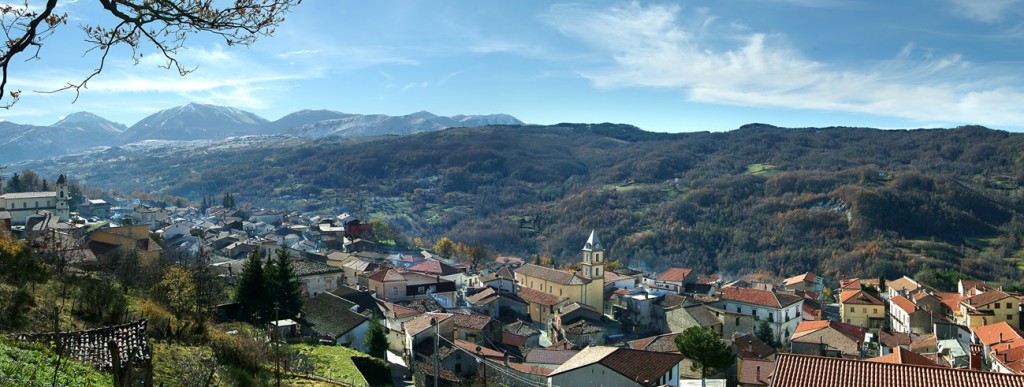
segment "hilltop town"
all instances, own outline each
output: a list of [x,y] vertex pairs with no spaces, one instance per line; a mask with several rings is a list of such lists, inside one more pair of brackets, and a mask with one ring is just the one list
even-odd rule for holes
[[[381,236],[391,234],[351,214],[312,217],[291,211],[237,207],[227,195],[222,206],[204,203],[207,208],[150,206],[138,200],[87,200],[72,207],[66,177],[60,176],[52,191],[0,194],[0,228],[41,256],[54,252],[71,268],[70,276],[104,276],[112,257],[132,253],[140,259],[133,277],[153,266],[184,267],[233,289],[245,275],[247,261],[282,254],[290,263],[302,303],[295,315],[256,318],[230,291],[209,300],[209,315],[197,318],[223,323],[250,321],[257,334],[279,343],[349,348],[366,353],[378,351],[367,337],[377,334],[386,337],[388,365],[392,384],[431,385],[436,374],[445,385],[692,385],[701,378],[701,366],[707,366],[706,385],[775,386],[835,385],[840,375],[856,375],[859,381],[847,385],[917,385],[914,380],[929,380],[930,385],[1019,385],[1024,382],[1024,333],[1021,329],[1021,295],[995,288],[982,281],[961,279],[955,291],[943,291],[908,277],[827,279],[810,272],[773,283],[741,279],[727,281],[720,275],[676,266],[660,272],[645,272],[622,266],[602,241],[599,229],[580,236],[580,253],[562,268],[513,256],[497,256],[475,262],[452,259],[450,249],[399,245]],[[146,313],[126,307],[124,325],[65,333],[70,336],[130,334],[119,339],[138,352],[143,370],[155,361],[146,339]],[[717,365],[683,354],[682,338],[695,331],[712,332],[731,360]],[[55,340],[51,330],[19,335],[16,341]],[[106,357],[98,368],[118,375],[118,368]],[[331,383],[313,367],[304,373]],[[95,352],[86,345],[69,351]],[[152,383],[152,370],[139,380]]]

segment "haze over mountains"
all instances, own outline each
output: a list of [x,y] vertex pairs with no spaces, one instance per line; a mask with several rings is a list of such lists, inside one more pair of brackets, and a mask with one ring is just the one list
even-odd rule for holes
[[118,146],[149,140],[187,141],[192,140],[219,140],[235,136],[258,135],[276,135],[317,138],[324,137],[364,137],[386,135],[401,135],[439,130],[451,127],[471,127],[489,125],[521,125],[523,122],[508,114],[440,116],[424,111],[402,116],[352,114],[326,110],[305,110],[293,113],[274,121],[270,121],[253,113],[230,107],[192,103],[157,112],[130,126],[110,121],[91,113],[81,112],[70,115],[49,126],[35,126],[0,121],[0,163],[42,159],[75,153],[93,148]]

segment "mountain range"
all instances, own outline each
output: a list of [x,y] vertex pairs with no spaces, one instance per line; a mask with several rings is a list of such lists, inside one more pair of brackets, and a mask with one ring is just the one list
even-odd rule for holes
[[0,163],[10,163],[66,155],[99,147],[112,147],[152,140],[182,141],[205,140],[219,140],[231,137],[254,135],[273,135],[320,138],[325,137],[366,137],[386,135],[401,135],[439,130],[451,127],[468,127],[490,125],[520,125],[524,123],[508,114],[440,116],[424,111],[402,116],[352,114],[326,110],[304,110],[289,114],[275,121],[270,121],[253,113],[230,107],[191,103],[157,112],[130,126],[110,121],[89,112],[74,113],[49,126],[35,126],[0,121]]
[[[456,128],[399,136],[310,138],[294,136],[251,136],[193,142],[151,141],[19,165],[10,170],[29,169],[48,177],[64,174],[87,186],[172,203],[231,193],[241,202],[314,214],[351,213],[385,221],[409,235],[430,242],[445,237],[498,254],[550,256],[556,263],[576,263],[580,245],[592,228],[597,230],[608,249],[608,257],[632,267],[656,272],[672,265],[734,276],[761,272],[790,275],[811,271],[828,278],[917,275],[947,278],[951,272],[1009,284],[1021,278],[1024,265],[1024,135],[977,127],[925,130],[882,130],[866,128],[781,128],[756,123],[723,133],[652,133],[624,124],[561,124]],[[323,112],[308,112],[312,119],[331,117]]]

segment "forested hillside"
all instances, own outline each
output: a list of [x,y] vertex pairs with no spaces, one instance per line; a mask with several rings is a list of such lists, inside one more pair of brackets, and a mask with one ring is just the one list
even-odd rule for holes
[[924,272],[922,276],[959,272],[979,278],[1017,280],[1024,226],[1024,136],[972,126],[946,130],[883,130],[847,127],[790,129],[754,124],[726,133],[659,134],[624,125],[563,124],[552,126],[504,126],[448,130],[404,136],[352,140],[249,139],[242,145],[223,142],[132,149],[119,148],[27,166],[39,172],[63,172],[93,187],[181,196],[193,199],[234,191],[239,201],[304,211],[349,212],[386,219],[410,236],[433,241],[442,236],[485,246],[494,254],[548,255],[558,262],[574,260],[590,228],[597,229],[610,248],[609,257],[651,271],[678,264],[735,276],[764,270],[781,276],[813,269],[834,277]]

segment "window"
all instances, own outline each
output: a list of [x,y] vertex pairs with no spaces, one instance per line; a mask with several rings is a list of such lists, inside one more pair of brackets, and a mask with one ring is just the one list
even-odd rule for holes
[[551,286],[549,284],[549,293],[553,293],[553,290]]
[[397,296],[398,294],[398,288],[397,286],[393,286],[392,289],[392,294],[393,296]]
[[995,303],[995,309],[1000,309],[1001,304],[999,303]]
[[854,307],[850,307],[850,312],[852,312],[850,313],[855,312],[855,308]]
[[560,288],[560,293],[559,291],[560,297],[563,293],[563,289]]
[[1006,304],[1006,308],[1008,309],[1012,309],[1011,304],[1012,303],[1007,302]]
[[865,307],[863,307],[862,310],[863,313],[867,313],[867,308]]
[[737,313],[742,313],[742,307],[738,306],[736,308]]
[[1008,314],[1007,316],[1007,320],[1011,321],[1013,320],[1013,316],[1012,314]]
[[736,317],[738,318],[735,318],[735,325],[738,326],[740,325],[740,318]]

